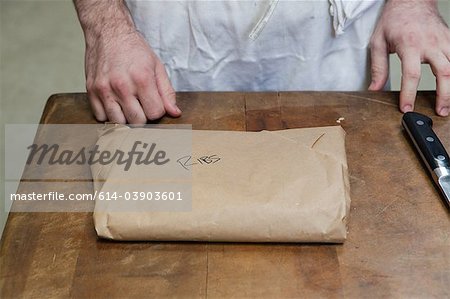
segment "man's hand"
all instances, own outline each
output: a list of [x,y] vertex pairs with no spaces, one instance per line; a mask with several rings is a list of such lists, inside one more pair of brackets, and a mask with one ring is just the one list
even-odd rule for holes
[[388,53],[397,53],[401,60],[402,68],[402,77],[400,97],[400,108],[402,112],[412,111],[421,75],[421,63],[429,63],[436,78],[437,90],[436,113],[441,116],[448,116],[450,111],[450,31],[438,12],[436,0],[388,0],[373,35],[371,40],[372,82],[368,89],[373,90],[379,90],[383,88],[388,78],[389,67],[388,58]]
[[176,105],[174,92],[163,65],[139,33],[134,31],[127,33],[120,33],[106,41],[100,38],[86,48],[86,83],[88,96],[96,118],[100,121],[108,120],[118,123],[145,124],[147,119],[152,120],[159,119],[167,112],[173,116],[179,116],[181,112]]
[[176,105],[175,94],[163,65],[142,36],[136,30],[126,7],[122,0],[105,1],[101,0],[74,0],[85,35],[86,43],[86,52],[85,61],[87,93],[96,118],[100,121],[108,120],[117,123],[145,124],[148,120],[154,120],[163,116],[166,112],[172,116],[177,117],[182,113]]

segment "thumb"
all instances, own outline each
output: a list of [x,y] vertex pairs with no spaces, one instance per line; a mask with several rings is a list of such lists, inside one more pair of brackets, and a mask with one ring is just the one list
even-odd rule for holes
[[370,51],[371,55],[371,83],[368,89],[372,91],[377,91],[382,89],[385,85],[388,79],[389,72],[389,68],[388,53],[387,46],[384,40],[380,43],[379,41],[371,43]]
[[156,81],[159,92],[163,102],[164,107],[167,113],[173,117],[177,117],[181,116],[181,111],[176,104],[176,95],[175,91],[172,86],[164,66],[162,63],[157,63],[155,70],[156,74]]

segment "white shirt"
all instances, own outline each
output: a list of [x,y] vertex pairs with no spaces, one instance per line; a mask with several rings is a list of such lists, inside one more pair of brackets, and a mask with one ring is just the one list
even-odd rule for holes
[[317,0],[219,1],[153,1],[126,0],[137,28],[144,36],[165,65],[174,88],[178,91],[259,91],[302,90],[362,90],[367,88],[369,80],[368,44],[384,1],[380,0],[351,1],[345,0]]

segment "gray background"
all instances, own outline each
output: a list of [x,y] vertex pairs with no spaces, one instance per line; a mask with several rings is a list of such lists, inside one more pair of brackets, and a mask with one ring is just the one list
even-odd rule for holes
[[[1,112],[0,119],[2,126],[0,133],[1,140],[0,157],[1,181],[4,181],[3,167],[4,148],[3,143],[4,123],[38,123],[46,100],[53,93],[84,91],[84,40],[71,0],[56,0],[52,1],[32,0],[0,0],[0,108]],[[400,71],[399,62],[396,56],[391,57],[391,77],[392,89],[398,90],[400,85]],[[435,89],[434,78],[428,67],[424,65],[420,89]],[[4,186],[0,183],[0,235],[3,230],[7,215],[4,211]],[[440,11],[449,24],[450,21],[449,0],[439,0]]]

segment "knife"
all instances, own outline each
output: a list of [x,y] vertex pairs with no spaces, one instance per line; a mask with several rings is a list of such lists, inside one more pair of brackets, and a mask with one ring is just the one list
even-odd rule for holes
[[433,123],[431,118],[416,112],[406,112],[402,119],[402,125],[412,141],[428,169],[436,184],[439,188],[448,207],[450,208],[450,163],[449,156],[443,145],[435,133],[432,128]]

